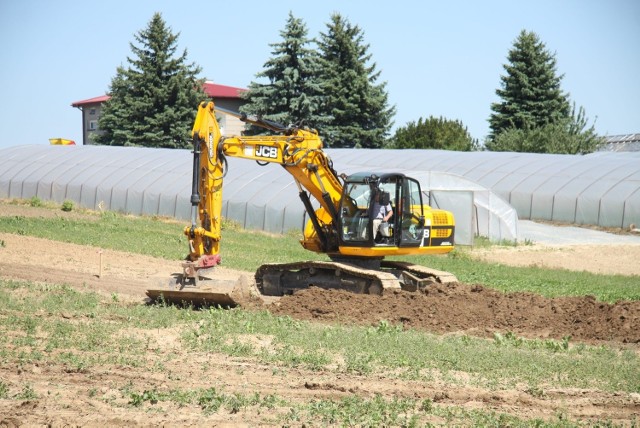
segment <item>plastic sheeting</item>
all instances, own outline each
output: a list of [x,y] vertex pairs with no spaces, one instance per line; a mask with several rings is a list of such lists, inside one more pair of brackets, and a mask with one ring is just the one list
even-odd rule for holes
[[[420,179],[424,190],[431,191],[443,203],[440,207],[457,213],[459,226],[470,224],[471,231],[459,230],[459,236],[478,234],[497,240],[511,240],[517,232],[517,218],[548,220],[616,227],[628,227],[631,223],[640,224],[640,153],[622,153],[600,152],[584,156],[480,152],[458,152],[426,150],[327,149],[337,171],[347,173],[368,170],[398,171]],[[128,147],[31,145],[0,149],[0,197],[29,199],[34,196],[59,202],[69,199],[84,207],[190,219],[191,166],[192,154],[186,150],[132,148]],[[239,222],[245,227],[279,233],[300,229],[304,221],[304,209],[298,197],[297,187],[288,173],[276,165],[260,166],[253,162],[229,158],[229,171],[225,180],[223,215]],[[456,206],[454,192],[472,192],[473,207],[470,215]],[[453,192],[451,197],[444,197],[445,192]]]
[[420,182],[422,188],[428,190],[429,204],[434,207],[453,211],[456,222],[456,243],[464,245],[472,245],[474,236],[484,236],[495,242],[504,241],[509,241],[513,242],[519,240],[518,231],[518,216],[516,211],[498,195],[486,188],[463,177],[450,173],[434,171],[418,171],[404,170],[403,173],[416,179]]
[[36,196],[44,200],[52,200],[60,203],[66,200],[71,200],[84,207],[92,209],[104,209],[139,214],[156,214],[177,217],[189,217],[189,193],[185,193],[185,169],[188,164],[188,152],[160,149],[66,146],[20,146],[1,150],[0,173],[0,197],[20,198],[27,199]]
[[[466,178],[492,191],[515,208],[520,219],[543,220],[626,228],[633,224],[640,225],[640,152],[597,152],[583,156],[498,152],[459,152],[432,150],[348,150],[338,157],[346,164],[366,164],[371,158],[391,169],[449,172]],[[334,158],[338,158],[334,151],[330,151]]]

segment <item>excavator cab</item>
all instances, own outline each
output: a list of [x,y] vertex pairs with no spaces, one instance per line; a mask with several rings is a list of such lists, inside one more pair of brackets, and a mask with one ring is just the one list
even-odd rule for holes
[[[404,247],[421,246],[424,235],[423,230],[425,225],[424,210],[419,182],[415,180],[398,173],[378,175],[370,173],[357,173],[346,178],[344,184],[340,210],[340,237],[341,245],[361,247]],[[386,223],[378,218],[382,214],[386,214],[390,208],[393,214]]]

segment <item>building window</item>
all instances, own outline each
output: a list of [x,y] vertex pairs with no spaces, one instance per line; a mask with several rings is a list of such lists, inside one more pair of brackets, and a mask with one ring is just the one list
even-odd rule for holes
[[95,108],[91,108],[89,111],[89,115],[94,115],[96,114],[96,110]]
[[89,131],[94,131],[98,129],[98,121],[96,120],[92,120],[90,121],[89,122],[89,128],[88,126]]

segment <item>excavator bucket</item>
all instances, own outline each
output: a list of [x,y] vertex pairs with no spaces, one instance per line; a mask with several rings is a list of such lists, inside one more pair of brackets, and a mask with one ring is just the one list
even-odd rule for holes
[[150,288],[146,290],[147,296],[153,301],[162,301],[178,305],[205,306],[215,305],[225,307],[245,306],[247,302],[256,300],[259,293],[244,275],[236,279],[218,279],[202,277],[195,279],[187,279],[181,274],[176,274],[169,280],[157,278],[153,280]]

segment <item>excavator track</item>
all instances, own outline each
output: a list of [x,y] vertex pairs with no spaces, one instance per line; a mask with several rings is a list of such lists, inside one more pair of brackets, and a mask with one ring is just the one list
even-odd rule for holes
[[449,272],[432,269],[424,266],[406,262],[389,261],[383,260],[381,263],[381,268],[392,272],[401,279],[403,291],[414,291],[423,290],[430,285],[437,283],[447,284],[458,282],[457,276]]
[[338,262],[310,261],[280,264],[264,264],[256,271],[256,282],[259,290],[263,295],[280,296],[290,294],[298,290],[305,289],[312,286],[328,289],[332,288],[340,289],[359,294],[382,294],[388,290],[401,290],[401,285],[397,277],[390,273],[377,270],[363,268],[353,264]]
[[414,291],[421,290],[433,283],[446,283],[457,282],[457,278],[451,273],[440,271],[409,263],[382,261],[379,269],[368,268],[349,263],[339,262],[307,261],[303,262],[280,264],[264,264],[256,271],[256,284],[263,295],[280,296],[313,286],[328,289],[332,288],[340,289],[359,294],[372,294],[381,295],[390,290],[397,290]]

